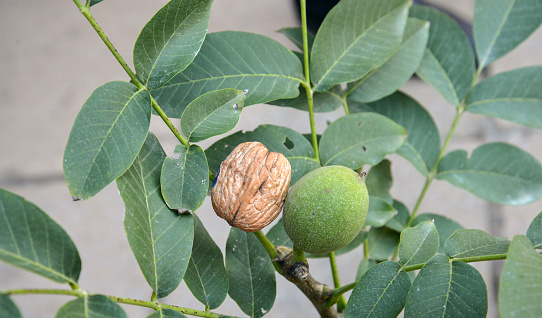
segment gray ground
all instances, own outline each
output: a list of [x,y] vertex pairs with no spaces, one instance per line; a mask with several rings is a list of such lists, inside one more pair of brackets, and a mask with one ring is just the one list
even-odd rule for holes
[[[113,184],[87,202],[72,202],[62,175],[62,155],[72,123],[81,106],[95,88],[109,81],[128,78],[76,7],[72,1],[0,0],[0,133],[0,187],[19,194],[41,207],[68,231],[79,249],[84,264],[79,284],[87,291],[149,300],[150,291],[129,248],[122,226],[124,206]],[[430,189],[420,211],[439,213],[495,235],[511,237],[525,232],[530,222],[542,208],[542,202],[519,207],[505,207],[485,202],[444,182],[437,181]],[[215,0],[209,30],[244,30],[263,34],[285,43],[286,39],[274,31],[297,23],[290,0]],[[166,1],[105,0],[93,10],[95,17],[130,65],[133,45],[142,27]],[[516,144],[542,161],[541,132],[498,120],[467,114],[461,121],[448,150],[463,148],[470,151],[486,141],[504,141]],[[285,125],[305,132],[309,131],[307,114],[299,111],[269,106],[252,106],[243,111],[239,129],[253,129],[263,123]],[[451,124],[455,110],[430,87],[414,79],[403,88],[429,109],[444,136]],[[270,317],[316,317],[316,312],[295,287],[278,276],[278,295]],[[403,158],[392,156],[396,186],[391,190],[394,196],[412,208],[423,185],[423,179]],[[519,67],[540,64],[542,51],[542,31],[539,30],[517,49],[492,65],[490,72],[495,73]],[[0,262],[0,289],[23,288],[60,288],[57,284]],[[53,317],[57,309],[70,298],[59,296],[15,296],[15,300],[26,317]],[[490,308],[489,317],[497,317],[495,285],[502,269],[501,262],[475,264],[488,284]],[[217,243],[223,247],[228,233],[228,225],[215,216],[207,201],[199,211],[199,215]],[[352,282],[361,256],[357,252],[339,258],[342,282]],[[162,301],[203,310],[182,282],[180,288]],[[167,152],[172,152],[176,142],[159,118],[154,117],[150,128],[158,136]],[[472,0],[450,1],[435,1],[470,19],[472,15]],[[311,270],[319,280],[331,284],[331,274],[326,260],[311,261]],[[340,111],[317,115],[316,124],[321,133],[327,122],[342,115]],[[217,311],[224,314],[241,314],[235,303],[229,298]],[[129,306],[123,306],[131,317],[146,317],[151,311]],[[213,140],[203,143],[204,147],[212,144]]]

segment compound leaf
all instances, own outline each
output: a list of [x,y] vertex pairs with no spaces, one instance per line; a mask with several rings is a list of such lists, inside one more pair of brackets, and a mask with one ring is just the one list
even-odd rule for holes
[[385,159],[378,164],[372,167],[369,171],[366,178],[365,183],[367,187],[369,195],[374,197],[378,197],[391,204],[393,203],[393,199],[389,192],[391,188],[393,183],[393,179],[391,173],[391,162]]
[[413,227],[407,228],[401,232],[401,238],[399,246],[399,259],[403,267],[426,263],[437,253],[439,246],[439,237],[437,229],[432,221],[424,221]]
[[17,195],[0,188],[0,259],[11,265],[16,266],[60,283],[68,283],[77,284],[81,269],[81,260],[77,249],[68,234],[52,219],[44,212],[32,203]]
[[454,258],[459,258],[481,256],[502,254],[506,254],[510,244],[510,239],[503,237],[495,237],[481,230],[475,229],[461,229],[454,232],[447,240],[445,244],[445,251],[447,256]]
[[276,294],[275,269],[266,251],[254,234],[250,233],[244,232],[236,228],[232,227],[226,244],[226,267],[229,278],[229,289],[228,293],[233,300],[237,303],[243,312],[251,317],[259,318],[265,315],[271,308],[275,300]]
[[531,241],[535,248],[540,248],[542,245],[542,212],[541,211],[535,218],[530,225],[528,229],[526,234],[527,236]]
[[481,68],[488,65],[513,49],[528,37],[542,22],[542,3],[538,0],[476,0],[474,7],[473,34],[476,51]]
[[437,214],[427,213],[425,214],[421,214],[416,217],[413,222],[414,226],[422,222],[427,221],[431,221],[435,226],[438,232],[440,245],[438,251],[440,253],[445,253],[445,243],[450,236],[456,231],[464,228],[460,224],[448,218]]
[[118,189],[126,207],[124,225],[130,246],[146,280],[159,298],[165,297],[175,290],[184,276],[192,250],[194,233],[193,216],[188,214],[180,214],[168,208],[162,196],[160,189],[160,177],[163,162],[166,156],[157,138],[151,133],[147,138],[140,153],[129,170],[117,180]]
[[198,53],[207,33],[210,11],[213,0],[172,0],[159,10],[145,26],[136,41],[133,56],[135,69],[138,76],[148,88],[158,88],[187,67]]
[[468,264],[456,261],[450,261],[445,255],[437,254],[422,268],[413,283],[407,298],[404,317],[409,318],[450,317],[450,318],[463,317],[486,317],[488,302],[486,285],[481,275],[475,268]]
[[396,152],[402,156],[413,164],[415,168],[425,176],[435,166],[440,150],[440,138],[437,126],[428,111],[415,100],[409,96],[401,92],[397,92],[376,102],[361,105],[357,104],[353,104],[352,111],[371,111],[376,112],[389,118],[405,128],[408,134],[407,140],[404,143]]
[[408,18],[403,37],[403,41],[393,56],[382,65],[357,82],[348,84],[348,97],[359,102],[370,102],[378,100],[393,93],[409,80],[418,67],[425,52],[429,33],[429,22],[414,18]]
[[149,318],[186,318],[186,316],[176,311],[169,309],[162,309],[158,311],[146,317]]
[[542,278],[541,274],[542,270],[542,256],[534,250],[532,245],[529,239],[522,235],[517,235],[513,239],[508,252],[508,257],[504,267],[500,282],[499,294],[499,308],[500,316],[504,318],[514,317],[531,318],[539,317],[542,310]]
[[5,318],[22,318],[20,311],[16,305],[10,298],[10,297],[6,295],[0,294],[0,317]]
[[105,296],[101,295],[94,295],[92,296],[85,296],[69,302],[61,307],[55,316],[55,318],[71,318],[75,317],[92,318],[101,318],[105,317],[116,318],[128,318],[128,316],[119,305]]
[[271,39],[261,35],[243,32],[225,31],[208,34],[198,54],[194,60],[185,70],[178,74],[170,81],[159,88],[150,91],[152,95],[160,105],[168,117],[179,118],[187,105],[199,96],[208,92],[225,88],[232,88],[242,90],[248,90],[245,106],[267,102],[282,98],[293,98],[299,95],[298,86],[304,79],[301,63],[297,56],[281,44]]
[[406,138],[406,133],[405,129],[387,117],[374,113],[358,113],[339,118],[326,128],[320,140],[319,148],[322,165],[341,165],[356,170],[366,164],[376,165],[387,155],[393,153],[402,145]]
[[184,279],[188,287],[196,298],[207,307],[214,309],[220,306],[226,298],[228,289],[228,277],[224,263],[223,255],[220,249],[213,240],[198,217],[194,214],[194,243],[192,249],[192,253]]
[[378,264],[370,269],[363,275],[354,288],[346,306],[344,318],[397,317],[405,305],[408,292],[411,286],[411,282],[407,273],[401,270],[401,266],[396,262],[389,261]]
[[223,134],[233,129],[238,123],[246,95],[244,91],[233,89],[223,89],[221,90],[209,92],[197,98],[187,106],[181,117],[181,129],[185,136],[187,136],[189,142],[198,142],[209,138],[215,136]]
[[542,92],[539,87],[542,87],[542,66],[532,66],[501,73],[488,78],[477,84],[467,99],[467,111],[484,115],[496,117],[507,120],[533,128],[542,129]]
[[201,206],[206,198],[209,186],[209,172],[207,162],[204,151],[197,145],[191,145],[189,149],[182,145],[177,145],[175,149],[175,153],[178,158],[174,158],[166,157],[162,165],[160,180],[161,186],[161,191],[164,199],[170,209],[179,211],[181,213],[193,213]]
[[64,154],[64,174],[71,194],[75,200],[80,199],[84,200],[93,196],[114,180],[123,174],[130,166],[139,152],[148,133],[151,113],[151,103],[148,91],[138,89],[135,85],[120,81],[106,83],[95,90],[84,104],[73,125]]
[[474,54],[470,43],[467,37],[458,24],[450,17],[441,11],[427,6],[414,5],[409,12],[410,16],[431,22],[430,23],[429,38],[425,54],[416,72],[418,76],[431,85],[448,101],[454,105],[459,105],[469,90],[474,77],[475,69]]
[[369,201],[369,209],[364,225],[365,226],[381,227],[385,224],[397,214],[397,210],[389,203],[382,199],[378,197],[370,196]]
[[514,146],[504,143],[489,143],[479,147],[472,152],[471,157],[467,160],[467,152],[463,150],[454,151],[446,155],[442,160],[439,165],[437,178],[448,181],[455,186],[464,189],[485,200],[508,205],[523,205],[536,201],[542,197],[542,166],[532,155]]
[[408,14],[409,1],[403,0],[388,0],[375,2],[370,0],[343,0],[336,5],[327,15],[321,25],[315,38],[311,53],[311,75],[317,91],[325,91],[338,84],[357,80],[382,64],[392,56],[401,42]]

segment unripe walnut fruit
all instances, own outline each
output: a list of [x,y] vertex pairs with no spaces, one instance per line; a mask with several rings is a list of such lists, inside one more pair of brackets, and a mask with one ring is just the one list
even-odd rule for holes
[[280,214],[287,194],[291,176],[291,166],[285,156],[276,152],[271,152],[262,144],[258,142],[246,142],[237,146],[220,165],[220,169],[211,193],[211,199],[213,208],[218,216],[224,219],[232,226],[247,232],[255,232],[270,224]]
[[367,215],[369,200],[367,189],[363,178],[356,172],[346,167],[340,166],[325,166],[312,171],[304,176],[292,186],[285,202],[283,214],[283,221],[285,230],[295,246],[306,252],[313,253],[328,253],[344,247],[356,237],[362,228]]

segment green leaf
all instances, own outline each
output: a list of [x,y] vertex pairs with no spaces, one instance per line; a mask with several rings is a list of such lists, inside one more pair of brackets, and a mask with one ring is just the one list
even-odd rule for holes
[[542,310],[542,277],[540,274],[542,271],[542,256],[534,251],[533,247],[529,239],[522,235],[518,235],[513,238],[508,254],[508,257],[504,267],[500,282],[499,295],[499,311],[502,318],[514,317],[529,318],[534,318],[539,317]]
[[146,280],[159,298],[165,297],[177,288],[184,275],[192,250],[194,228],[192,215],[181,215],[169,209],[162,197],[160,190],[160,177],[162,164],[166,156],[156,137],[150,132],[140,153],[129,170],[116,181],[121,196],[126,206],[124,224],[129,243]]
[[371,168],[368,173],[365,182],[370,196],[378,197],[391,204],[393,203],[393,199],[389,192],[393,184],[393,179],[391,173],[391,162],[385,159],[378,164],[372,167]]
[[407,273],[401,270],[401,266],[396,262],[383,262],[371,268],[358,282],[352,292],[345,309],[344,318],[379,317],[397,317],[405,305],[407,296],[411,283]]
[[301,63],[295,54],[281,44],[264,36],[251,33],[228,31],[208,34],[198,54],[192,63],[182,72],[177,75],[169,82],[157,89],[151,91],[152,96],[157,100],[168,117],[179,118],[188,104],[200,95],[208,92],[225,88],[233,88],[242,90],[249,89],[245,102],[245,106],[267,102],[282,98],[293,98],[299,95],[298,86],[304,79]]
[[[363,230],[358,233],[358,234],[349,244],[344,247],[340,249],[335,251],[335,255],[338,256],[345,254],[355,249],[359,246],[364,243],[365,240],[368,236],[368,232]],[[325,257],[327,258],[329,257],[329,253],[305,253],[306,258],[321,258]],[[293,247],[293,244],[289,245]]]
[[409,80],[418,67],[424,54],[429,34],[429,24],[425,21],[414,18],[408,18],[403,37],[402,43],[392,57],[381,66],[374,70],[359,81],[348,84],[348,97],[359,102],[370,102],[378,100],[393,93]]
[[386,155],[393,153],[402,145],[406,138],[406,133],[405,129],[388,118],[384,116],[374,113],[360,113],[341,117],[327,127],[322,136],[319,145],[321,165],[342,165],[357,170],[365,164],[377,165]]
[[481,256],[502,254],[506,254],[510,244],[510,239],[503,237],[495,237],[481,230],[475,229],[461,229],[453,233],[447,240],[445,244],[445,251],[448,256],[452,258],[459,258]]
[[535,31],[542,22],[542,3],[538,0],[476,0],[474,7],[473,34],[477,55],[480,62],[480,68],[482,68],[504,55],[513,49],[528,37],[531,33]]
[[397,92],[376,102],[361,105],[357,104],[351,104],[351,108],[352,112],[363,111],[371,111],[376,112],[389,118],[405,128],[408,134],[407,140],[404,143],[396,152],[412,163],[417,170],[425,176],[432,170],[436,163],[440,152],[440,138],[438,129],[429,112],[415,100],[409,96],[401,92]]
[[283,220],[281,217],[276,224],[267,232],[266,237],[276,246],[286,246],[292,248],[293,248],[293,244],[286,232],[283,225]]
[[92,296],[85,296],[69,302],[61,307],[55,316],[55,318],[71,318],[75,317],[94,318],[101,318],[105,317],[112,318],[128,318],[128,316],[119,305],[105,296],[101,295],[94,295]]
[[144,90],[138,90],[136,86],[126,82],[116,81],[107,83],[95,90],[87,100],[76,118],[70,134],[64,154],[64,174],[71,194],[75,200],[84,200],[93,196],[114,180],[123,174],[130,166],[139,152],[148,133],[151,114],[151,103],[148,91]]
[[377,264],[376,260],[371,259],[367,258],[363,258],[359,265],[356,276],[356,281],[359,281],[367,272],[370,269],[376,265],[378,265]]
[[369,231],[368,240],[368,250],[370,258],[380,261],[387,260],[395,251],[398,245],[400,238],[400,234],[392,230],[385,227],[381,227],[377,228],[373,228]]
[[167,157],[163,162],[160,179],[162,195],[166,203],[170,209],[175,210],[182,214],[195,212],[203,203],[207,195],[209,184],[209,171],[204,151],[197,145],[191,145],[189,149],[182,145],[177,145],[175,149],[175,153],[178,158],[173,158]]
[[410,218],[410,214],[407,207],[401,202],[399,201],[393,200],[393,202],[392,206],[397,210],[397,214],[385,224],[385,226],[396,231],[400,233],[401,232],[405,229],[409,218]]
[[186,318],[186,316],[180,313],[170,309],[162,309],[158,311],[146,317],[149,318]]
[[[325,92],[313,92],[313,108],[314,112],[330,112],[335,110],[343,106],[342,94],[342,90],[340,86],[336,86]],[[308,105],[306,92],[304,88],[300,87],[299,94],[298,98],[288,99],[281,99],[269,102],[269,104],[277,106],[285,107],[289,107],[305,111],[308,111]]]
[[243,312],[251,317],[263,317],[271,308],[275,300],[276,294],[275,269],[266,251],[254,234],[250,233],[244,232],[236,228],[232,227],[226,243],[226,267],[229,277],[229,289],[228,293],[233,300],[237,303]]
[[0,318],[22,318],[22,316],[18,308],[15,303],[11,300],[9,296],[0,294]]
[[81,260],[78,252],[73,242],[64,229],[60,226],[44,212],[32,203],[17,195],[0,188],[0,259],[7,263],[32,272],[60,283],[69,283],[76,284],[80,274],[81,266]]
[[104,0],[90,0],[89,7],[90,5],[90,7],[99,3],[103,1]]
[[422,268],[412,285],[406,302],[404,318],[461,317],[486,317],[488,302],[486,285],[480,273],[473,267],[463,262],[451,261],[444,255],[437,254]]
[[338,84],[357,80],[382,64],[392,56],[401,42],[408,14],[409,1],[403,0],[388,0],[375,2],[370,0],[342,0],[327,14],[316,35],[311,54],[311,71],[312,80],[315,84],[315,91],[325,91]]
[[192,249],[192,253],[184,279],[188,287],[196,298],[207,307],[214,309],[220,306],[226,298],[228,289],[228,278],[224,262],[223,254],[220,249],[213,240],[198,217],[194,214],[194,243]]
[[397,213],[397,210],[390,204],[384,200],[378,197],[370,196],[369,199],[369,209],[364,225],[365,226],[381,227],[394,217]]
[[[290,28],[285,28],[278,30],[278,32],[284,35],[294,44],[301,50],[303,51],[303,45],[302,28],[298,27],[288,27]],[[312,48],[314,41],[315,36],[310,32],[307,32],[307,40],[309,49],[309,53]]]
[[187,67],[193,60],[198,53],[207,33],[210,11],[213,0],[172,0],[159,10],[144,27],[135,44],[133,58],[136,71],[138,76],[148,88],[156,88],[161,86]]
[[436,214],[426,213],[428,214],[421,214],[416,217],[413,222],[414,226],[420,223],[425,221],[429,221],[433,222],[438,232],[440,245],[438,251],[440,253],[445,253],[445,243],[447,240],[455,231],[464,228],[460,224],[450,219],[440,215]]
[[535,217],[535,218],[530,225],[528,229],[526,234],[527,236],[531,241],[535,248],[541,248],[542,246],[542,212]]
[[428,262],[437,252],[439,247],[439,236],[436,226],[430,221],[425,221],[413,227],[407,228],[401,233],[401,238],[399,246],[399,259],[403,267],[421,264]]
[[305,137],[294,130],[285,127],[270,125],[261,125],[252,132],[238,132],[222,139],[216,142],[205,151],[210,169],[215,175],[221,163],[230,153],[235,147],[241,143],[251,141],[258,141],[265,145],[269,151],[282,153],[289,161],[291,165],[292,171],[290,186],[291,186],[307,173],[321,166],[314,158],[314,151],[312,145]]
[[436,89],[449,102],[454,105],[458,105],[465,97],[469,90],[474,77],[475,68],[474,55],[471,45],[467,37],[455,20],[450,17],[441,11],[427,6],[420,6],[416,5],[411,8],[409,13],[411,17],[422,19],[430,22],[429,38],[425,54],[416,73],[421,78]]
[[244,91],[233,89],[224,89],[210,92],[209,92],[197,98],[187,106],[181,117],[181,129],[185,136],[187,136],[189,142],[198,142],[209,138],[215,136],[223,134],[233,129],[238,123],[246,95]]
[[533,128],[542,129],[542,92],[539,87],[542,87],[542,66],[534,66],[514,70],[498,74],[488,78],[476,85],[467,100],[467,111],[484,115],[496,117],[507,120]]
[[448,181],[455,186],[464,189],[485,200],[508,205],[523,205],[536,201],[542,197],[542,166],[532,155],[512,145],[504,143],[491,143],[480,146],[472,152],[470,159],[467,159],[467,152],[463,150],[454,151],[446,155],[439,164],[437,178]]

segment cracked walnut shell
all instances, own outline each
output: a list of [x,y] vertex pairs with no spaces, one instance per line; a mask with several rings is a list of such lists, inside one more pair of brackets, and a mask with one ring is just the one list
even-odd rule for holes
[[264,145],[258,142],[247,142],[238,145],[222,163],[211,192],[211,199],[213,208],[218,216],[224,219],[232,226],[247,232],[256,232],[268,225],[280,214],[287,194],[291,176],[291,165],[283,154],[269,151]]

